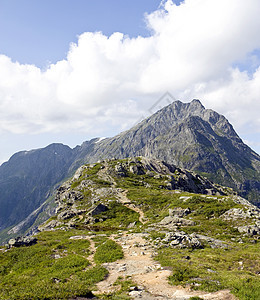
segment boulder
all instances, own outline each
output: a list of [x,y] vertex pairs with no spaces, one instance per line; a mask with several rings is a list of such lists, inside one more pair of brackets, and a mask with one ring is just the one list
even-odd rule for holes
[[108,207],[105,205],[101,203],[97,205],[90,213],[91,216],[94,216],[99,214],[108,210]]
[[61,223],[57,220],[50,220],[52,221],[43,224],[38,227],[38,230],[41,231],[47,231],[51,230],[57,226],[61,225]]
[[169,209],[169,216],[173,216],[181,218],[185,216],[186,216],[191,213],[191,210],[188,208],[183,209],[180,207],[175,207],[177,208]]
[[165,237],[162,241],[170,244],[170,246],[178,248],[191,248],[196,249],[194,248],[200,249],[198,248],[203,248],[203,246],[200,241],[196,236],[197,235],[193,234],[189,235],[182,231],[178,231],[174,232],[168,232]]
[[216,249],[214,248],[218,248],[227,249],[229,246],[222,241],[209,237],[206,236],[193,233],[191,234],[186,234],[185,232],[181,231],[177,231],[173,232],[170,232],[166,233],[165,238],[161,240],[164,244],[166,243],[170,245],[171,247],[182,248],[191,248],[196,249],[203,248],[203,242],[205,242],[209,244],[211,248]]
[[117,176],[124,177],[126,176],[126,170],[124,166],[120,163],[119,163],[115,165],[115,171]]
[[132,165],[130,165],[129,169],[131,173],[135,174],[136,175],[141,175],[145,174],[144,168],[143,168],[141,164],[140,166],[136,164]]
[[245,210],[240,208],[233,208],[227,211],[223,214],[220,216],[225,220],[233,220],[250,218],[251,219],[260,219],[260,209],[259,209],[256,207],[249,207],[249,208]]
[[9,240],[8,245],[11,247],[17,247],[26,246],[30,246],[37,243],[37,238],[32,236],[28,237],[21,237],[13,238]]
[[173,226],[194,226],[195,224],[195,222],[191,220],[183,219],[185,218],[180,218],[173,216],[167,216],[160,222],[158,224],[169,228]]
[[252,225],[250,225],[242,226],[237,228],[240,233],[245,233],[250,236],[256,235],[260,235],[260,226],[259,226],[256,224]]
[[71,210],[67,210],[62,212],[57,216],[58,220],[66,220],[71,218],[75,216],[76,214],[76,212]]

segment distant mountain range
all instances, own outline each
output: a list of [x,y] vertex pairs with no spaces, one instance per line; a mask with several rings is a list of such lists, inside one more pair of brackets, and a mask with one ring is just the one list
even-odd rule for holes
[[33,225],[36,219],[43,220],[53,213],[53,194],[57,186],[72,175],[78,167],[85,163],[90,163],[109,158],[121,158],[142,156],[159,159],[184,169],[195,171],[200,174],[219,184],[231,187],[254,204],[260,206],[260,156],[244,144],[225,117],[210,109],[205,109],[198,99],[188,103],[176,101],[160,110],[131,129],[111,138],[100,139],[98,138],[87,141],[73,149],[61,144],[53,144],[41,149],[20,152],[13,155],[9,161],[0,166],[0,228],[2,232],[0,238],[12,234],[23,232]]

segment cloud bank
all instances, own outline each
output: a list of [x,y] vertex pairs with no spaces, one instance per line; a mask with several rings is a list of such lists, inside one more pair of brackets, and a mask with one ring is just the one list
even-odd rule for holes
[[[117,32],[108,37],[100,32],[86,32],[79,36],[77,44],[71,44],[66,59],[50,65],[42,70],[33,65],[23,65],[13,61],[4,55],[0,55],[0,133],[33,133],[75,131],[85,132],[88,136],[102,135],[105,127],[107,131],[117,128],[118,132],[133,125],[153,104],[164,92],[169,91],[179,100],[189,101],[197,97],[206,106],[226,115],[233,124],[242,131],[260,132],[260,65],[256,50],[260,48],[260,4],[259,0],[185,0],[179,7],[168,0],[156,11],[145,16],[147,26],[151,33],[149,37],[130,38],[122,33]],[[247,68],[251,72],[241,69],[242,64]]]

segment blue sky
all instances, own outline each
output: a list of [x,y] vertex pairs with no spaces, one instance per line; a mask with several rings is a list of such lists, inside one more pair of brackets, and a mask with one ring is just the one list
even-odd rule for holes
[[99,1],[81,0],[46,0],[42,1],[30,0],[0,0],[0,163],[6,160],[17,151],[43,147],[53,142],[59,142],[73,146],[96,136],[111,136],[131,127],[141,117],[149,115],[149,109],[167,90],[177,99],[186,102],[199,98],[206,108],[211,108],[226,116],[234,126],[239,135],[256,151],[260,154],[260,69],[260,32],[260,2],[256,0],[202,0],[170,1],[144,0],[140,1],[104,0]]
[[49,62],[53,63],[66,57],[70,42],[77,42],[77,36],[86,31],[101,31],[108,36],[117,31],[127,34],[131,37],[140,35],[145,36],[150,34],[143,19],[144,13],[149,13],[157,9],[162,1],[158,0],[134,0],[130,1],[114,0],[102,0],[98,1],[86,0],[46,0],[42,1],[36,0],[0,0],[0,22],[1,54],[5,54],[10,57],[16,62],[34,64],[42,68],[46,67]]

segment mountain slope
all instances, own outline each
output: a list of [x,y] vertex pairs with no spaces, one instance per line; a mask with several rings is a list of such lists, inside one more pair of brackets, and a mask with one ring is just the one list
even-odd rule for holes
[[0,299],[87,299],[95,296],[99,299],[194,299],[237,300],[260,299],[259,266],[260,210],[244,199],[236,195],[232,190],[215,184],[201,176],[161,161],[144,157],[117,160],[113,159],[81,166],[72,178],[59,187],[56,197],[57,206],[55,215],[39,227],[40,232],[29,240],[37,243],[29,247],[21,247],[21,240],[28,243],[28,239],[11,239],[7,248],[0,249]]
[[0,169],[0,202],[1,206],[0,215],[0,229],[16,224],[21,221],[42,204],[50,195],[50,191],[53,187],[56,184],[67,176],[67,172],[73,160],[73,151],[67,146],[60,144],[52,144],[45,148],[36,150],[20,152],[12,156],[8,162],[3,164]]

